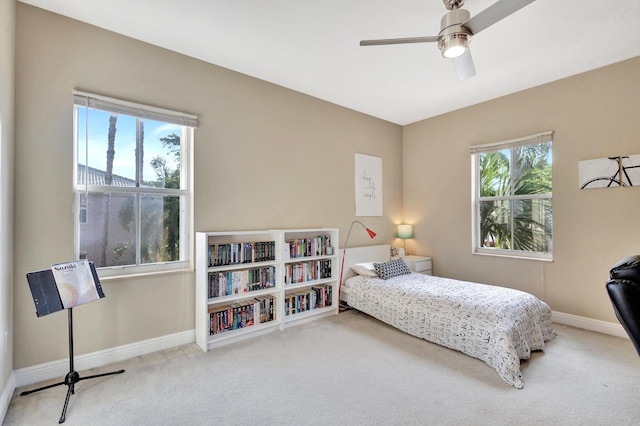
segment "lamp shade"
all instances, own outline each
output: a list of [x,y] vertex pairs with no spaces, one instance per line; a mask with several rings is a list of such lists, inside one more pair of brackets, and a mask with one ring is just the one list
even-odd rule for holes
[[397,232],[397,237],[401,239],[411,239],[413,235],[412,234],[412,225],[398,225]]

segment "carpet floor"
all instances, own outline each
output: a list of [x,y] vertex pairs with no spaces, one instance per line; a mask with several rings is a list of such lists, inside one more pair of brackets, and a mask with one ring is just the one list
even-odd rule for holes
[[[125,368],[125,374],[82,381],[76,384],[67,413],[66,425],[514,425],[640,425],[640,360],[629,340],[556,324],[557,337],[521,365],[525,386],[521,391],[507,384],[485,363],[455,351],[412,337],[357,311],[348,311],[341,314],[233,344],[204,353],[194,344],[158,352],[79,373],[83,376]],[[68,387],[60,386],[26,396],[19,396],[19,392],[47,384],[42,383],[15,390],[3,425],[49,425],[57,423]]]

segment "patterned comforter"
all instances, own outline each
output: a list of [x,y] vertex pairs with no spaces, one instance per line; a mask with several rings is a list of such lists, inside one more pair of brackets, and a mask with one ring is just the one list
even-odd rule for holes
[[524,387],[519,360],[529,358],[532,350],[541,350],[555,335],[552,325],[550,307],[532,295],[521,291],[500,287],[412,273],[385,280],[357,275],[346,282],[348,305],[412,335],[461,352],[484,361],[495,370],[504,381],[519,389]]

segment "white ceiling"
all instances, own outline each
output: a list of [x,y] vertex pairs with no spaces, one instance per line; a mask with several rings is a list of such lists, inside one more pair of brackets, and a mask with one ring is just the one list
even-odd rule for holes
[[[348,108],[403,125],[640,55],[640,0],[538,0],[476,35],[470,46],[478,74],[465,82],[459,81],[449,60],[444,60],[435,43],[364,47],[358,45],[361,39],[407,37],[437,35],[445,8],[440,0],[76,0],[20,0],[26,3],[316,97]],[[467,0],[464,6],[473,16],[497,0]]]

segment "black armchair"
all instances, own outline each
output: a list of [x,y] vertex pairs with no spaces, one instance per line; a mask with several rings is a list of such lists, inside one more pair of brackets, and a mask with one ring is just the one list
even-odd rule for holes
[[613,305],[616,316],[625,330],[639,355],[640,355],[640,255],[634,255],[620,261],[611,268],[610,273],[610,278],[606,284],[607,291]]

